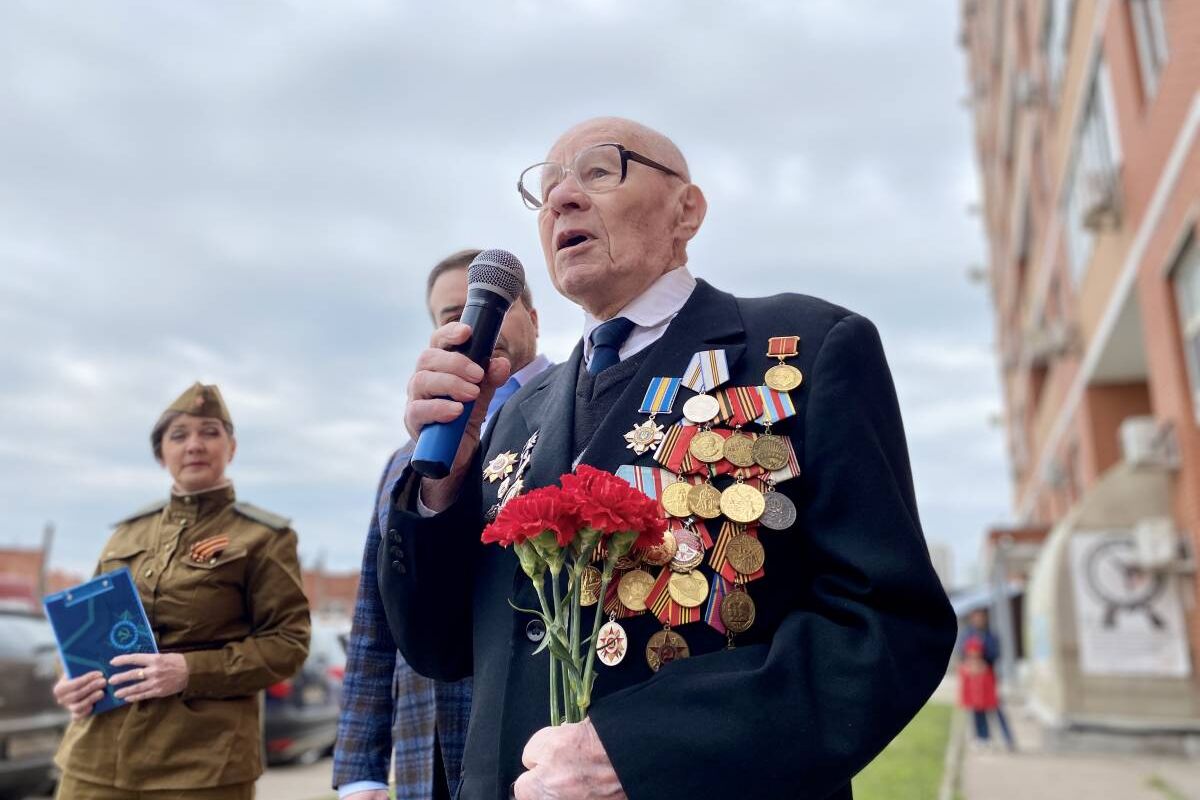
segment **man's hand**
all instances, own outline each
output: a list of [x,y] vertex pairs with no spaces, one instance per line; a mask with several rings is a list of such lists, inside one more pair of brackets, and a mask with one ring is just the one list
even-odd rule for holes
[[70,679],[64,676],[59,679],[53,688],[53,694],[56,702],[70,712],[72,720],[82,719],[89,715],[95,703],[103,698],[106,682],[102,672],[94,671],[74,679]]
[[114,675],[108,681],[110,685],[131,684],[115,692],[114,696],[131,703],[156,698],[166,697],[180,692],[187,686],[189,674],[184,656],[178,653],[158,654],[137,653],[117,656],[109,662],[115,667],[134,667]]
[[494,391],[508,379],[511,366],[506,358],[493,358],[486,373],[462,353],[452,352],[446,349],[467,342],[471,333],[470,326],[454,321],[434,331],[429,347],[420,354],[417,361],[417,369],[408,384],[408,400],[405,412],[405,426],[414,441],[425,426],[435,422],[449,423],[461,415],[465,402],[476,401],[461,443],[449,476],[440,480],[422,479],[421,501],[433,511],[442,511],[453,502],[466,470],[479,444],[481,427]]
[[523,764],[529,771],[521,775],[512,787],[515,800],[625,800],[626,796],[609,759],[590,721],[585,721],[540,729],[528,742],[523,753]]

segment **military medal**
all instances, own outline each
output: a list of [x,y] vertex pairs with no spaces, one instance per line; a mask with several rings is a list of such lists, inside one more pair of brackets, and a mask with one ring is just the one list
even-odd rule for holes
[[740,468],[747,468],[755,465],[753,454],[754,437],[735,430],[724,443],[723,450],[724,458],[732,464]]
[[699,461],[710,464],[722,461],[725,440],[721,435],[711,430],[701,430],[693,436],[689,445],[688,452]]
[[694,569],[703,562],[704,553],[703,544],[698,533],[689,527],[685,527],[676,530],[672,535],[675,542],[675,551],[669,561],[670,569],[676,572],[688,572]]
[[623,575],[618,586],[618,593],[621,603],[627,608],[633,611],[643,611],[647,608],[646,599],[656,580],[648,573],[637,568]]
[[736,572],[746,575],[752,575],[760,570],[765,562],[765,552],[763,546],[756,538],[745,533],[741,533],[730,539],[726,548],[726,559]]
[[615,472],[616,476],[625,480],[652,500],[658,500],[663,493],[665,483],[675,476],[671,476],[665,470],[654,467],[642,466],[637,466],[626,464],[618,467]]
[[674,631],[669,629],[655,632],[650,638],[646,647],[646,660],[652,671],[657,672],[664,664],[690,657],[689,647],[683,637]]
[[713,519],[721,515],[720,504],[721,492],[709,482],[705,482],[692,487],[689,492],[688,499],[689,507],[694,515],[706,519]]
[[599,594],[602,582],[601,572],[594,566],[588,565],[583,569],[580,579],[580,601],[582,606],[589,607],[596,604],[599,600]]
[[787,466],[789,458],[789,448],[784,438],[770,433],[764,433],[755,440],[752,447],[753,461],[767,471],[776,471]]
[[618,558],[614,566],[615,570],[625,572],[623,571],[635,570],[642,563],[643,551],[637,550],[630,550],[627,554]]
[[513,452],[504,452],[499,454],[486,465],[483,470],[483,476],[491,483],[506,477],[513,472],[518,459],[517,454]]
[[756,611],[755,605],[752,599],[744,589],[736,589],[726,594],[721,602],[719,612],[721,620],[727,630],[732,633],[742,633],[749,629],[755,621]]
[[664,436],[664,426],[655,422],[655,416],[660,413],[670,413],[681,382],[680,378],[658,377],[651,380],[638,413],[649,414],[649,419],[642,423],[637,424],[623,436],[627,443],[627,449],[633,450],[635,454],[641,455],[658,446]]
[[803,376],[799,369],[785,363],[785,359],[798,355],[799,336],[779,336],[769,338],[767,355],[778,359],[779,363],[767,370],[764,379],[765,384],[771,388],[781,392],[789,392],[801,385]]
[[763,514],[765,507],[765,501],[761,492],[746,483],[737,482],[722,491],[719,505],[722,513],[730,520],[742,524],[747,524],[757,521]]
[[695,571],[684,573],[674,572],[669,579],[668,590],[671,598],[674,602],[686,608],[694,608],[703,604],[708,595],[708,582],[702,572]]
[[720,409],[716,399],[707,393],[729,380],[729,370],[725,350],[710,350],[694,353],[682,379],[682,384],[698,394],[686,401],[683,407],[684,416],[690,421],[698,425],[709,423],[717,417]]
[[689,494],[692,488],[691,484],[681,479],[664,487],[661,496],[661,503],[663,508],[670,516],[680,518],[690,516],[692,512],[689,504]]
[[788,529],[794,524],[797,518],[797,510],[795,505],[788,497],[777,491],[771,486],[764,496],[764,509],[759,521],[763,527],[776,531]]
[[667,530],[663,534],[661,543],[644,551],[643,562],[655,566],[663,566],[671,562],[677,551],[677,539],[671,531]]
[[597,658],[606,666],[613,667],[621,663],[627,651],[628,639],[624,628],[611,617],[608,621],[602,625],[597,634],[596,644]]

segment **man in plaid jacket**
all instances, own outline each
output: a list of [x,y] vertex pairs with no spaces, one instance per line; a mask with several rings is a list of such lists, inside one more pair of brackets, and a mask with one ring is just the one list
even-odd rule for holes
[[[348,653],[337,742],[334,754],[333,785],[343,800],[387,800],[388,769],[394,748],[397,800],[427,800],[452,796],[457,786],[471,705],[471,678],[451,683],[430,680],[417,674],[398,653],[384,615],[378,587],[376,566],[379,547],[388,545],[384,537],[389,499],[412,454],[412,441],[392,454],[378,487],[376,507],[368,531]],[[489,418],[518,387],[551,365],[545,356],[537,355],[537,315],[528,288],[510,309],[502,326],[496,350],[510,359],[515,370],[510,382],[498,390],[488,407]],[[434,325],[439,327],[458,318],[467,299],[467,268],[479,250],[466,250],[445,258],[432,269],[427,282],[427,302]]]

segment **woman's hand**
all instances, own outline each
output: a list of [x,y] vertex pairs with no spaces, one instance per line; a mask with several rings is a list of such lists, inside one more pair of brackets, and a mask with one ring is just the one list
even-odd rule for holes
[[56,702],[70,712],[72,720],[79,720],[89,715],[96,702],[103,698],[106,685],[106,680],[101,672],[93,671],[74,679],[70,679],[65,676],[61,677],[52,689]]
[[111,677],[108,682],[112,685],[131,684],[115,692],[116,697],[132,703],[150,699],[166,697],[179,693],[187,686],[189,674],[184,656],[178,653],[158,654],[137,653],[117,656],[109,662],[115,667],[133,667]]

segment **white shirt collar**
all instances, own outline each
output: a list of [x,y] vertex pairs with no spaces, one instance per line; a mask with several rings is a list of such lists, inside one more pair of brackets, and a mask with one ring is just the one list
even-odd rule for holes
[[513,374],[511,377],[516,379],[518,386],[523,386],[530,380],[538,375],[553,364],[546,355],[539,353],[534,359],[525,366]]
[[[642,293],[620,310],[614,317],[624,317],[634,322],[635,327],[619,351],[622,360],[656,342],[690,297],[696,286],[696,280],[684,265],[664,274]],[[583,356],[585,365],[590,364],[592,353],[591,333],[602,322],[586,312],[583,336],[584,348]]]

